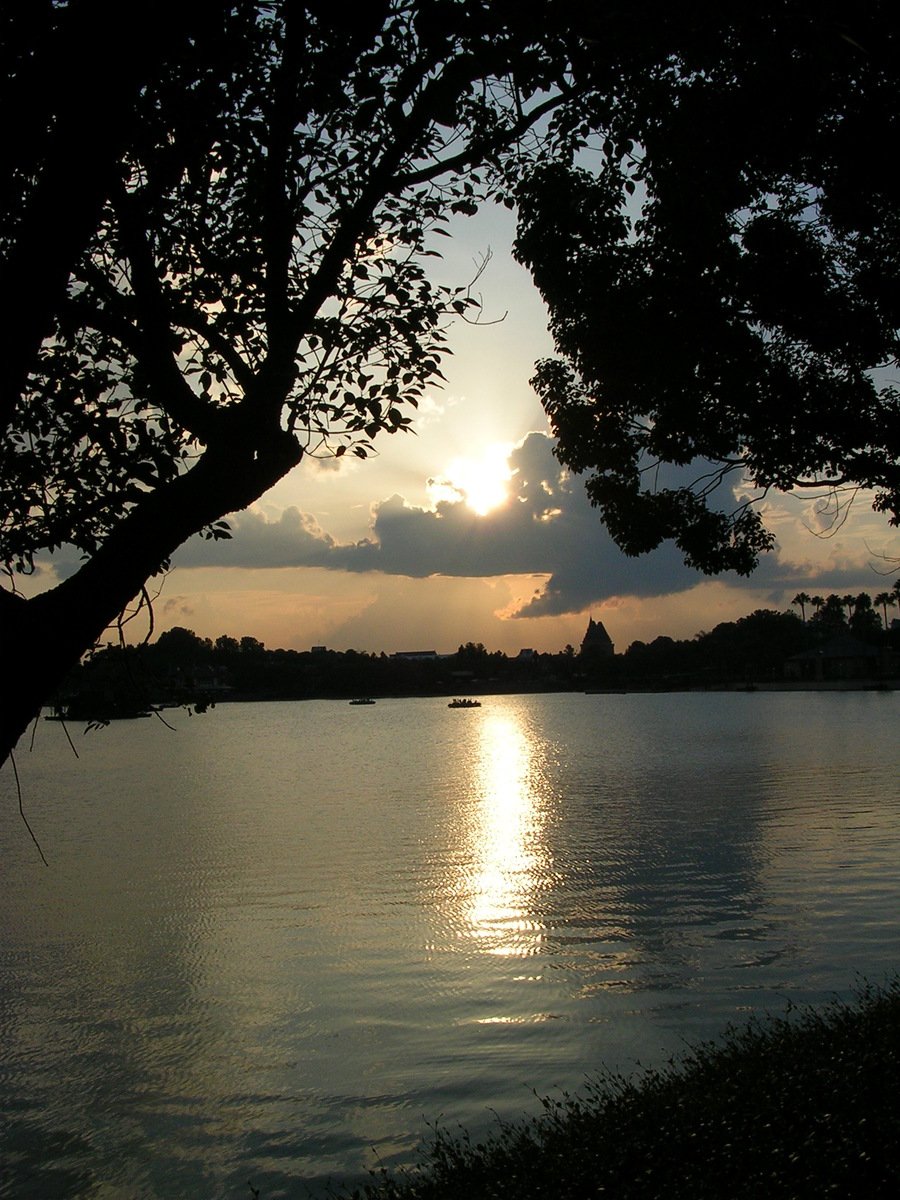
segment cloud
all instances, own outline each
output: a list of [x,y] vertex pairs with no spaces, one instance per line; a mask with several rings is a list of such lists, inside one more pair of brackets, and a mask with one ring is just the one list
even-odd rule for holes
[[[687,568],[671,543],[648,555],[630,559],[617,549],[586,497],[582,479],[570,476],[553,456],[553,440],[545,433],[532,432],[509,453],[509,499],[483,517],[452,496],[429,507],[413,506],[397,493],[373,506],[368,536],[355,542],[338,542],[313,516],[290,506],[281,511],[252,509],[229,517],[233,539],[216,542],[194,537],[174,555],[173,565],[184,568],[317,568],[357,575],[372,573],[409,579],[542,577],[531,595],[505,612],[508,617],[532,618],[565,616],[624,597],[647,598],[684,594],[708,578]],[[751,590],[780,607],[797,591],[836,592],[884,590],[885,583],[876,570],[886,571],[892,582],[892,559],[879,560],[879,532],[887,528],[870,511],[862,512],[827,542],[808,533],[809,504],[789,497],[766,501],[766,520],[779,536],[779,552],[764,556],[750,581],[726,574],[721,580]],[[65,547],[49,560],[57,580],[80,567],[80,556]]]
[[510,454],[510,496],[505,504],[480,517],[461,501],[443,500],[432,509],[413,506],[396,494],[374,506],[370,536],[355,543],[337,543],[313,518],[290,507],[272,522],[256,511],[232,517],[233,541],[217,543],[194,539],[175,557],[176,566],[289,567],[312,566],[352,572],[373,572],[417,578],[435,576],[482,577],[537,574],[550,576],[547,586],[523,606],[516,615],[532,617],[576,612],[612,596],[625,594],[651,596],[689,589],[703,577],[685,567],[677,551],[667,546],[641,559],[629,559],[616,548],[585,496],[582,482],[569,476],[552,455],[552,440],[543,433],[531,433]]
[[191,539],[173,555],[173,565],[181,567],[225,567],[258,568],[332,565],[326,561],[337,545],[334,540],[321,528],[314,517],[300,512],[296,507],[288,507],[275,519],[270,519],[263,513],[253,509],[229,516],[228,521],[232,536],[222,540],[208,540],[198,536]]
[[195,614],[195,608],[181,596],[166,598],[162,604],[162,614],[165,619],[170,622],[175,619],[188,618],[192,618]]

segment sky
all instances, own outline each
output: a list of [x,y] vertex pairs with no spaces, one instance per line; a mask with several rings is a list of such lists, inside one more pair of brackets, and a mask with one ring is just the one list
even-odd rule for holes
[[[808,494],[779,497],[765,507],[779,544],[749,580],[728,573],[713,580],[688,569],[670,546],[636,560],[619,553],[585,496],[583,480],[566,474],[556,460],[546,417],[528,381],[536,360],[553,352],[544,307],[528,273],[512,260],[513,215],[498,207],[457,222],[453,240],[442,239],[441,283],[467,284],[490,255],[474,289],[483,305],[479,326],[457,321],[450,331],[445,385],[428,393],[413,421],[414,433],[378,437],[374,459],[307,460],[250,508],[230,518],[233,538],[215,543],[195,537],[175,555],[171,572],[154,582],[156,632],[182,625],[205,637],[252,636],[269,646],[304,650],[316,645],[370,652],[432,649],[447,654],[469,640],[513,655],[525,647],[553,653],[581,642],[589,617],[602,620],[618,651],[660,635],[683,639],[761,608],[788,609],[795,594],[884,592],[900,574],[900,536],[860,495],[843,525],[832,530],[821,500]],[[64,558],[44,570],[44,586],[67,569]]]

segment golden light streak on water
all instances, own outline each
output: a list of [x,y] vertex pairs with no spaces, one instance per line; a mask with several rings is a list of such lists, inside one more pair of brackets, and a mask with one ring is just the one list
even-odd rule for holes
[[483,716],[478,765],[478,796],[471,830],[473,863],[467,920],[471,936],[485,953],[524,957],[538,952],[544,928],[534,918],[536,892],[546,885],[550,872],[550,857],[543,840],[549,799],[536,785],[540,778],[533,742],[521,721],[507,713],[490,713]]

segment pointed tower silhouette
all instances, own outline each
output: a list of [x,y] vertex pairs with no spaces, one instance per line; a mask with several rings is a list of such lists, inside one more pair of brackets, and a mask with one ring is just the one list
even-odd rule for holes
[[614,657],[614,645],[602,622],[590,618],[588,626],[581,644],[581,655],[585,657]]

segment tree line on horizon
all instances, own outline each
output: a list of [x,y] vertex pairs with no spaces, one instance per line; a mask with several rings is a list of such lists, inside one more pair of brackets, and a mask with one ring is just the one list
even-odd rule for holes
[[[64,708],[77,698],[86,714],[117,716],[160,703],[192,705],[218,699],[290,699],[455,693],[461,691],[534,691],[573,690],[594,684],[646,686],[719,684],[781,680],[787,659],[847,634],[869,645],[897,648],[897,632],[888,628],[887,609],[897,603],[900,589],[874,598],[866,594],[803,598],[804,618],[795,612],[763,609],[681,640],[661,635],[648,643],[636,639],[623,654],[609,656],[567,645],[561,652],[511,656],[471,641],[460,645],[455,653],[429,659],[360,651],[270,649],[253,636],[207,638],[179,625],[160,634],[155,642],[132,646],[110,644],[96,649],[67,680],[56,699]],[[884,626],[875,606],[875,601],[884,606]]]
[[[792,601],[803,613],[761,609],[735,621],[722,623],[681,642],[661,635],[648,644],[638,641],[630,645],[618,670],[622,680],[630,682],[666,678],[673,681],[679,678],[694,685],[709,683],[761,683],[783,679],[786,662],[793,656],[824,648],[846,638],[866,646],[898,650],[900,637],[889,621],[888,610],[900,602],[900,580],[893,590],[873,597],[866,593],[842,596],[832,593],[825,597],[810,597],[802,592]],[[883,608],[883,616],[879,616],[875,603]]]
[[900,604],[900,578],[890,590],[881,592],[872,597],[866,592],[840,596],[834,593],[824,597],[800,592],[790,603],[800,609],[802,620],[806,622],[806,613],[808,606],[813,612],[812,620],[825,627],[834,626],[838,621],[838,614],[843,614],[843,609],[847,610],[847,622],[852,632],[864,638],[872,629],[874,615],[877,623],[877,612],[880,607],[883,618],[883,628],[886,632],[889,628],[888,610]]

